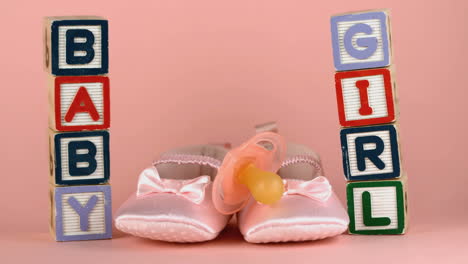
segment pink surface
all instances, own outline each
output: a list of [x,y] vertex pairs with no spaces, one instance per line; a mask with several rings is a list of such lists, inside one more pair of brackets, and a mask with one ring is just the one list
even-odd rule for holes
[[[2,78],[2,100],[0,104],[2,149],[0,155],[2,174],[0,235],[0,259],[5,260],[64,262],[79,262],[107,256],[117,262],[144,260],[154,263],[166,263],[170,260],[190,259],[190,263],[201,263],[201,258],[223,263],[280,262],[287,259],[307,263],[323,259],[348,261],[379,260],[383,263],[428,261],[455,263],[467,258],[468,214],[466,116],[467,112],[466,61],[468,57],[467,1],[246,1],[110,1],[98,3],[85,0],[76,2],[48,1],[18,1],[2,1],[2,32],[0,70]],[[382,7],[391,8],[394,56],[399,97],[401,139],[405,171],[409,174],[410,228],[406,236],[345,236],[320,242],[264,246],[245,244],[235,227],[229,228],[218,240],[200,245],[179,245],[151,242],[118,234],[110,241],[55,243],[48,234],[48,204],[47,95],[42,64],[42,16],[53,15],[98,14],[110,19],[111,143],[111,175],[114,210],[135,190],[138,173],[160,152],[180,145],[229,141],[238,145],[253,134],[253,124],[277,119],[285,139],[311,146],[322,155],[326,174],[343,202],[345,182],[342,173],[338,117],[333,82],[334,74],[328,18],[334,13]]]

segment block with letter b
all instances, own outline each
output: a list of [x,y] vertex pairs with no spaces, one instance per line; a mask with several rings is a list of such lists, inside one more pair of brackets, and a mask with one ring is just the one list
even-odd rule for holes
[[392,181],[380,181],[350,182],[347,186],[347,195],[348,211],[350,218],[349,232],[353,234],[364,234],[369,235],[376,234],[402,234],[405,232],[407,219],[406,192],[404,184],[398,180]]
[[89,131],[91,132],[50,133],[50,171],[52,183],[59,185],[98,184],[108,182],[110,173],[109,154],[109,133],[106,131]]
[[108,73],[108,21],[99,17],[49,17],[45,19],[45,66],[48,72],[54,75],[63,76],[92,75],[100,75]]
[[111,189],[109,185],[87,185],[85,186],[57,187],[52,187],[51,196],[51,230],[57,241],[95,240],[98,239],[108,239],[112,237],[112,224]]
[[345,176],[349,181],[368,180],[376,180],[398,178],[401,176],[399,147],[398,140],[397,131],[394,125],[384,125],[380,126],[348,128],[341,130],[341,142],[343,161],[343,167]]
[[334,64],[337,71],[345,71],[359,69],[387,67],[390,63],[391,53],[389,31],[390,33],[388,15],[386,11],[368,11],[370,12],[355,13],[332,16],[331,21],[332,41],[334,60]]
[[110,105],[109,82],[108,77],[102,76],[60,76],[60,77],[50,77],[50,105],[49,126],[53,129],[59,131],[73,131],[88,130],[107,129],[110,125]]
[[338,109],[340,124],[345,127],[350,126],[361,126],[388,123],[395,121],[395,108],[391,72],[387,69],[383,68],[381,69],[359,70],[355,71],[339,72],[335,73],[335,80]]

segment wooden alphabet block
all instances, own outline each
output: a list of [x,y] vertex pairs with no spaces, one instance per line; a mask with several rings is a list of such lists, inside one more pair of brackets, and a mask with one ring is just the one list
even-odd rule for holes
[[337,97],[337,101],[340,124],[345,127],[352,126],[361,126],[388,123],[395,121],[395,115],[393,89],[390,70],[383,68],[381,69],[360,70],[356,71],[338,72],[335,75],[335,81]]
[[407,223],[406,191],[403,183],[398,180],[393,181],[380,181],[350,182],[347,186],[347,195],[348,211],[350,218],[349,232],[352,234],[364,234],[368,235],[389,234],[404,234]]
[[65,133],[55,133],[50,131],[50,171],[52,183],[59,185],[97,184],[108,182],[110,173],[109,152],[109,133],[105,131],[77,132]]
[[333,45],[334,64],[337,71],[345,71],[359,69],[385,67],[390,65],[391,51],[390,52],[389,21],[387,11],[369,11],[356,13],[338,15],[331,17],[332,47]]
[[380,126],[348,128],[341,130],[341,141],[344,173],[347,180],[353,181],[362,180],[377,180],[399,178],[401,173],[400,166],[400,156],[397,132],[394,125],[382,125]]
[[108,185],[88,185],[89,186],[54,187],[51,191],[51,230],[54,236],[57,241],[95,240],[100,239],[108,239],[112,237],[112,217],[111,194],[111,187]]
[[53,75],[64,76],[91,75],[100,75],[108,73],[108,21],[100,17],[49,17],[45,19],[45,66],[47,71]]
[[104,76],[62,76],[58,77],[51,77],[49,86],[51,87],[49,96],[50,106],[49,124],[51,128],[57,131],[71,131],[94,130],[100,130],[109,128],[110,124],[110,106],[109,83],[109,78]]

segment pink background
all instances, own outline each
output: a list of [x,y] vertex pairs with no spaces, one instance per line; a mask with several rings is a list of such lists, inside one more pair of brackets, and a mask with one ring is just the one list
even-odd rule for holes
[[[0,20],[2,27],[0,71],[2,88],[0,108],[2,128],[0,134],[3,139],[0,155],[3,188],[0,192],[0,259],[21,262],[82,262],[107,257],[116,262],[129,263],[139,260],[155,263],[168,263],[170,259],[199,264],[203,258],[228,263],[274,263],[294,258],[294,262],[312,263],[318,260],[347,261],[415,262],[419,260],[454,263],[468,258],[465,239],[468,234],[467,147],[466,62],[468,58],[467,1],[348,1],[249,1],[245,0],[231,1],[95,1],[15,1],[2,1]],[[253,245],[245,243],[233,224],[217,240],[203,244],[179,245],[142,240],[115,232],[115,239],[106,241],[55,243],[48,233],[48,197],[47,100],[46,75],[42,69],[42,16],[96,14],[107,17],[110,23],[111,134],[111,180],[115,210],[135,188],[137,174],[160,152],[180,145],[227,141],[237,144],[252,135],[255,123],[277,120],[281,131],[288,140],[314,147],[322,156],[327,174],[341,199],[345,201],[345,181],[342,172],[338,117],[335,96],[329,18],[335,13],[384,7],[391,8],[392,37],[401,115],[399,119],[404,168],[409,176],[410,229],[406,236],[344,236],[317,242],[270,245]]]

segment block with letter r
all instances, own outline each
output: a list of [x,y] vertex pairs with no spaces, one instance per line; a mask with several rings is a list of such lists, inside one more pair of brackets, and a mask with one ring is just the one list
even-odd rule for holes
[[401,178],[400,157],[397,131],[394,125],[382,125],[380,126],[348,128],[341,130],[341,142],[343,161],[343,168],[346,179],[350,181],[373,180]]
[[108,74],[108,21],[99,17],[47,17],[45,21],[45,66],[48,72],[54,75],[61,76],[94,75]]
[[59,185],[72,185],[95,184],[106,183],[109,179],[110,172],[109,155],[109,133],[106,131],[93,131],[91,132],[82,132],[60,133],[50,132],[50,172],[53,183]]
[[389,36],[390,32],[388,19],[388,15],[386,11],[370,11],[368,12],[355,13],[332,16],[331,21],[332,42],[333,48],[334,64],[337,71],[347,71],[352,70],[385,67],[390,65],[391,53],[390,40]]

